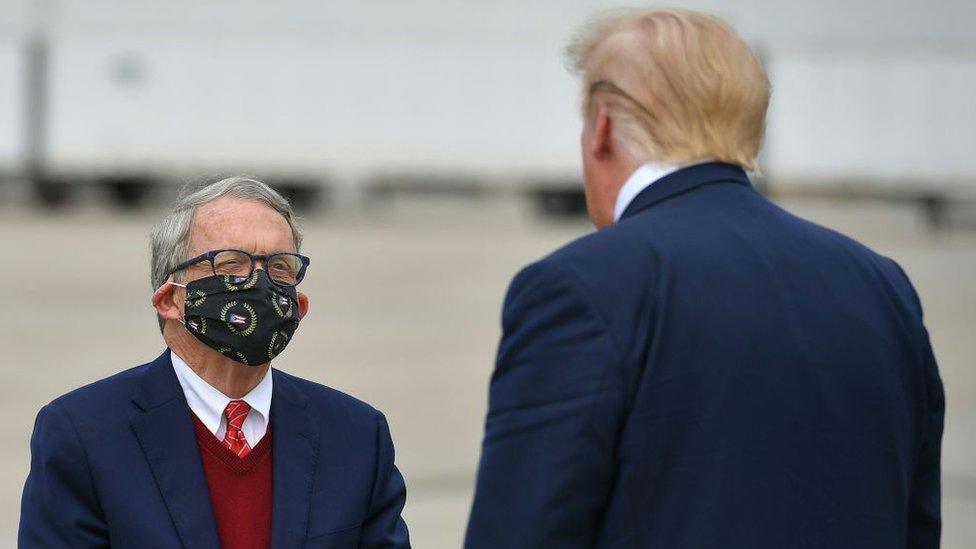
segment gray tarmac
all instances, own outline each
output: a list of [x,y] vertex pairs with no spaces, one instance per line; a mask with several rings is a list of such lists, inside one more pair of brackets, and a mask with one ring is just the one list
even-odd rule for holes
[[[500,305],[508,282],[521,266],[591,229],[584,221],[550,223],[533,216],[522,202],[506,198],[481,201],[410,199],[352,212],[322,212],[305,220],[305,253],[314,259],[303,288],[311,297],[311,310],[295,340],[274,366],[353,394],[387,413],[394,436],[398,463],[408,482],[407,520],[417,548],[459,548],[471,499],[490,374],[499,333]],[[43,404],[76,387],[153,358],[164,348],[149,302],[147,234],[161,212],[124,214],[86,205],[56,215],[8,204],[0,206],[0,286],[4,297],[0,311],[0,483],[0,547],[15,547],[20,495],[29,462],[28,444],[35,414]],[[948,412],[944,445],[944,548],[969,548],[976,537],[976,380],[976,232],[930,232],[914,209],[874,203],[836,203],[804,201],[785,205],[797,213],[851,235],[901,263],[917,287],[947,392]]]

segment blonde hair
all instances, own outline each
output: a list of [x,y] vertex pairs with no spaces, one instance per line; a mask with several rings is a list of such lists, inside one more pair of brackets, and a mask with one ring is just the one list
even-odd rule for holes
[[754,171],[763,135],[770,92],[770,84],[761,63],[734,30],[717,17],[685,10],[665,9],[619,12],[587,26],[566,49],[571,68],[582,75],[584,83],[584,115],[589,117],[594,99],[598,97],[607,105],[615,127],[615,137],[631,160],[640,163],[647,161],[681,164],[707,158],[739,165]]

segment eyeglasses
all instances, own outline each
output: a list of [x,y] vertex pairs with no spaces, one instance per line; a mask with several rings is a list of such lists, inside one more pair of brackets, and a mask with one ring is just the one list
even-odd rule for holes
[[262,261],[269,278],[275,283],[282,286],[296,286],[302,281],[310,261],[308,257],[293,253],[277,253],[266,255],[254,255],[241,250],[226,249],[210,251],[190,259],[176,266],[169,274],[176,272],[205,261],[209,262],[214,275],[232,277],[236,283],[250,278],[253,273],[256,261]]
[[609,93],[620,96],[628,101],[634,106],[645,116],[652,121],[658,120],[648,109],[635,98],[613,83],[607,80],[597,80],[590,86],[588,96],[591,97],[596,92],[602,92]]

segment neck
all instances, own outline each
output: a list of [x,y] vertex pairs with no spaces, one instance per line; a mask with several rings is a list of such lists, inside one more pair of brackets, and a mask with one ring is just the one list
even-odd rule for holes
[[199,342],[181,326],[167,326],[164,332],[164,338],[169,348],[185,361],[192,370],[210,385],[228,397],[234,399],[242,398],[258,385],[270,367],[270,363],[254,366],[248,366],[227,358]]
[[591,176],[593,190],[591,198],[587,192],[588,209],[591,220],[598,229],[613,225],[616,200],[623,186],[630,177],[641,165],[636,163],[618,159],[617,161],[604,165],[600,171],[594,171]]

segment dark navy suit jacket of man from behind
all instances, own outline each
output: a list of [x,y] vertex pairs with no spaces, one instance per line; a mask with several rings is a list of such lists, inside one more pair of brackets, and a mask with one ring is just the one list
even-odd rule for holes
[[684,168],[654,183],[636,197],[617,224],[588,235],[523,270],[510,285],[503,312],[503,335],[492,380],[482,456],[466,542],[468,548],[795,548],[938,547],[940,532],[940,449],[945,399],[916,294],[902,270],[892,261],[839,234],[793,216],[761,196],[740,168],[718,162]]
[[[23,494],[19,542],[22,548],[171,548],[206,549],[219,547],[218,534],[189,409],[167,352],[152,362],[129,370],[60,397],[40,410],[31,441],[31,469]],[[273,392],[270,416],[272,437],[272,548],[409,547],[407,529],[400,515],[405,499],[405,484],[394,464],[394,451],[386,420],[380,412],[338,391],[273,370]]]

